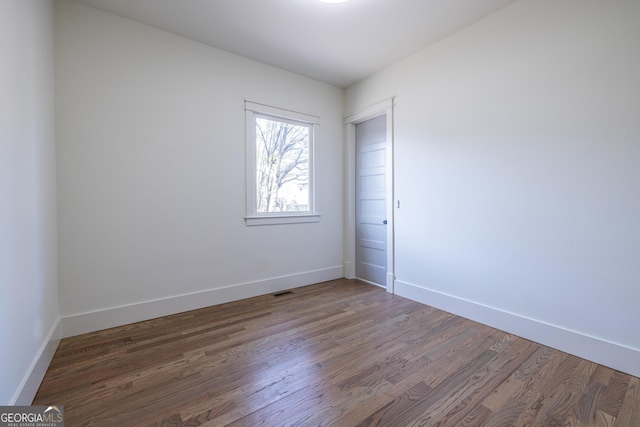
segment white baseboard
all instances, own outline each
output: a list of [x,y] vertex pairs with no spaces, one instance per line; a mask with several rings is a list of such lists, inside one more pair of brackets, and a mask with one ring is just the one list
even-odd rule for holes
[[65,316],[61,318],[62,334],[63,338],[110,328],[210,306],[312,284],[337,279],[344,277],[344,266],[337,266],[324,269],[229,286],[209,290],[142,302],[90,312]]
[[396,280],[394,289],[396,294],[413,300],[522,337],[527,339],[609,367],[636,376],[640,376],[640,350],[551,324],[450,295],[416,285]]
[[31,405],[43,379],[56,350],[60,341],[61,333],[59,317],[53,325],[30,366],[13,398],[9,404],[12,405],[26,406]]

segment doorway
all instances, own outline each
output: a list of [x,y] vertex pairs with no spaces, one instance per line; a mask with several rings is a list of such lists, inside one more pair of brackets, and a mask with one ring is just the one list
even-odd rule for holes
[[393,244],[393,115],[393,99],[389,99],[345,118],[347,137],[346,151],[347,197],[347,227],[345,239],[345,278],[357,278],[385,288],[389,292],[393,292],[394,279]]

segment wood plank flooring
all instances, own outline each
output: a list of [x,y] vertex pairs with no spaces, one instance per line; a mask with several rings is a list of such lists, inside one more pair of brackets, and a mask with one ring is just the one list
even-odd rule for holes
[[268,295],[69,338],[61,342],[33,404],[40,405],[64,405],[66,426],[465,426],[593,426],[624,427],[640,426],[640,379],[403,298],[359,281],[338,280],[300,288],[281,296]]

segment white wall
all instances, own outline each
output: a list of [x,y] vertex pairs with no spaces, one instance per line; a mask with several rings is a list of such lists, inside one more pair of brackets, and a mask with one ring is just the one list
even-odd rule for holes
[[53,15],[51,2],[40,0],[2,0],[0,4],[0,94],[0,205],[0,405],[15,404],[30,404],[59,339],[56,258],[56,203],[55,180],[53,59]]
[[[342,142],[343,90],[222,51],[75,3],[60,1],[55,5],[56,87],[56,131],[58,155],[60,300],[64,336],[263,293],[343,276],[342,227]],[[317,207],[322,216],[320,223],[249,227],[245,226],[245,99],[298,110],[322,117],[316,148]]]
[[640,261],[640,53],[640,2],[628,0],[522,0],[346,90],[346,113],[353,112],[379,100],[396,95],[395,126],[395,191],[402,207],[396,210],[396,288],[399,293],[503,328],[640,376]]

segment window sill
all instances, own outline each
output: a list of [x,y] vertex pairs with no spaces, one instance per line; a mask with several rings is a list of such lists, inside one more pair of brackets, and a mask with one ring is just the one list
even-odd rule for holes
[[248,226],[270,225],[285,224],[320,222],[320,214],[294,214],[292,215],[284,215],[262,216],[257,216],[245,217],[247,227]]

